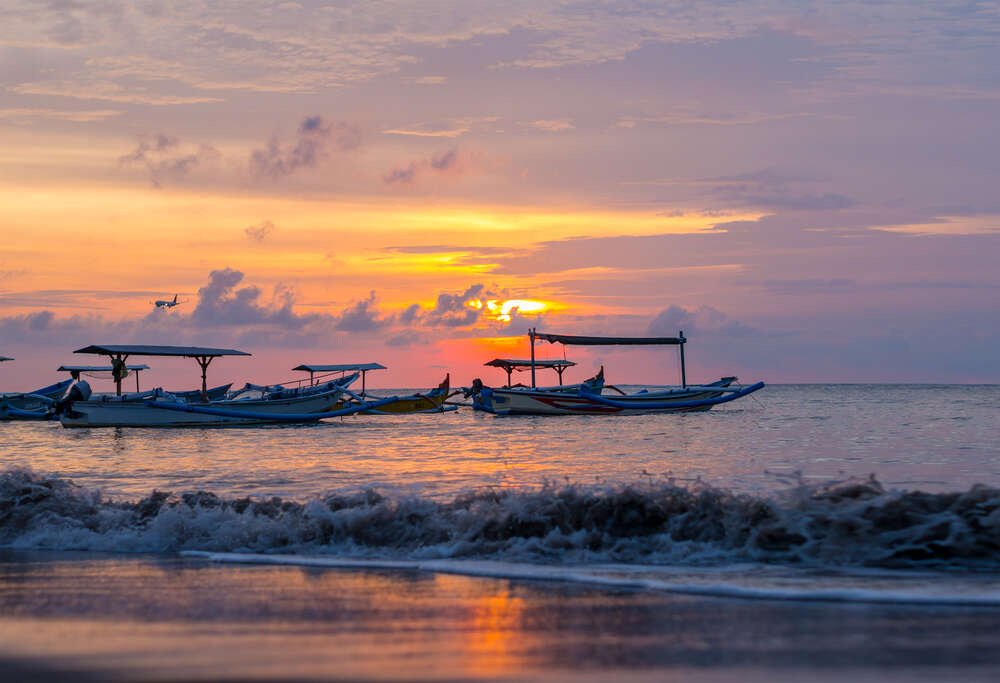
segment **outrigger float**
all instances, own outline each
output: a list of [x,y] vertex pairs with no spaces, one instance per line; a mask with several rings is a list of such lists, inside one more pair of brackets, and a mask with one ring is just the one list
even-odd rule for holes
[[74,352],[110,356],[113,366],[119,366],[132,356],[158,356],[194,358],[202,369],[202,384],[199,401],[188,402],[168,394],[149,400],[131,400],[121,392],[121,377],[116,375],[116,396],[103,396],[99,400],[76,401],[58,416],[63,427],[153,427],[253,425],[275,423],[306,423],[353,414],[368,409],[376,409],[399,398],[362,402],[358,405],[335,410],[345,387],[357,378],[357,373],[327,384],[298,389],[286,389],[282,387],[264,387],[259,397],[236,396],[223,400],[209,401],[207,382],[207,368],[214,359],[223,356],[248,356],[252,354],[237,350],[199,347],[119,345],[93,345]]
[[[527,361],[497,359],[486,364],[508,369],[508,388],[490,388],[477,379],[468,393],[472,396],[475,409],[499,415],[637,414],[643,413],[707,411],[715,406],[744,397],[764,387],[763,381],[747,386],[733,386],[737,377],[726,377],[706,385],[687,385],[683,346],[687,341],[682,332],[676,337],[593,337],[539,333],[533,327],[529,332],[531,358]],[[604,383],[603,366],[597,376],[577,385],[561,386],[562,372],[559,369],[560,387],[536,388],[536,367],[558,367],[551,361],[535,361],[535,339],[567,345],[677,345],[680,351],[681,385],[657,387],[630,394]],[[531,369],[531,388],[510,387],[511,369]],[[618,395],[604,395],[607,389],[616,391]]]

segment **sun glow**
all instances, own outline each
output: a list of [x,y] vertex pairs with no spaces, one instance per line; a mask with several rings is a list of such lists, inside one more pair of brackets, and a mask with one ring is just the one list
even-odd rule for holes
[[483,300],[474,299],[465,303],[468,307],[478,310],[485,308],[488,312],[488,317],[503,322],[510,322],[514,310],[521,314],[535,314],[543,312],[550,307],[547,303],[529,300],[508,300],[501,302],[497,300]]

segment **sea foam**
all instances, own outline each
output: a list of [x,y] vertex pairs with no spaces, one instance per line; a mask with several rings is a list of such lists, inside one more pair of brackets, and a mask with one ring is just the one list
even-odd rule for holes
[[852,479],[814,487],[799,486],[771,498],[702,485],[682,486],[669,482],[613,486],[544,486],[531,490],[488,489],[472,491],[445,502],[415,496],[392,498],[372,490],[299,501],[279,499],[225,498],[203,491],[176,494],[156,491],[138,501],[111,501],[99,491],[78,486],[65,478],[15,467],[0,474],[0,545],[13,548],[131,552],[201,551],[219,553],[300,554],[411,561],[452,560],[492,560],[549,564],[600,562],[673,565],[704,565],[743,562],[801,566],[1000,569],[1000,490],[983,486],[952,493],[887,491],[874,479]]

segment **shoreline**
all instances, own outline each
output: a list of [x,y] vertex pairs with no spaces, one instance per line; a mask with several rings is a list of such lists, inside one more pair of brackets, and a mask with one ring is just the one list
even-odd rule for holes
[[696,681],[871,680],[990,681],[1000,663],[1000,634],[995,632],[996,609],[915,605],[842,604],[739,600],[533,580],[462,576],[397,569],[222,565],[199,558],[0,550],[0,662],[13,666],[22,680],[57,681],[68,673],[80,680],[194,681],[267,680],[656,680],[674,676]]

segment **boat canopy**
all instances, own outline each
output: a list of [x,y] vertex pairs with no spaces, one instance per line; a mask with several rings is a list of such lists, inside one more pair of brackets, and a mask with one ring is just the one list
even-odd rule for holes
[[314,373],[356,372],[360,372],[362,377],[362,386],[361,395],[364,396],[366,392],[366,375],[368,371],[383,369],[388,369],[379,363],[362,363],[360,364],[302,364],[292,369],[296,371],[304,371],[309,372],[310,377],[309,381],[311,386],[315,382]]
[[[684,345],[687,341],[681,330],[677,337],[606,337],[567,335],[543,333],[537,332],[536,328],[531,328],[528,332],[530,342],[531,358],[530,364],[531,372],[531,387],[535,388],[535,368],[537,364],[535,360],[535,341],[539,339],[554,343],[561,343],[565,345],[583,345],[594,346],[617,345],[677,345],[680,353],[681,381],[683,387],[687,387],[684,354]],[[557,368],[561,379],[562,370]]]
[[525,368],[529,368],[533,366],[549,368],[563,368],[577,365],[576,363],[568,360],[543,360],[501,359],[497,358],[490,361],[484,364],[486,366],[497,367],[505,369],[518,370]]
[[309,364],[302,364],[292,369],[295,371],[304,371],[312,373],[321,372],[347,372],[366,371],[382,369],[388,369],[379,363],[364,363],[362,364],[347,364],[331,365]]
[[[201,368],[202,384],[201,394],[203,401],[208,401],[207,384],[207,367],[214,358],[222,356],[248,356],[252,354],[238,350],[203,347],[129,345],[92,345],[73,352],[106,355],[111,357],[114,365],[123,365],[125,359],[132,355],[147,356],[162,356],[194,358]],[[121,396],[121,376],[115,375],[116,394]],[[138,384],[138,373],[136,377]]]
[[532,373],[532,380],[534,383],[534,375],[536,367],[555,369],[559,377],[559,383],[561,387],[563,382],[562,378],[564,370],[568,367],[575,366],[577,363],[568,360],[502,359],[497,358],[484,364],[486,366],[498,367],[504,369],[507,374],[507,386],[510,387],[512,379],[512,372],[530,368]]
[[[74,371],[85,372],[113,372],[113,366],[97,366],[75,365],[63,365],[58,368],[58,372],[70,372]],[[138,371],[150,369],[148,365],[142,364],[136,365],[127,365],[126,368],[130,371]]]
[[686,338],[682,336],[676,337],[607,337],[563,335],[535,332],[533,337],[545,340],[551,343],[560,343],[568,345],[677,345],[686,343]]
[[129,356],[133,355],[152,356],[165,356],[203,358],[235,355],[248,356],[252,354],[246,352],[230,349],[224,349],[204,347],[125,345],[91,345],[75,351],[74,353],[102,354],[112,356]]

